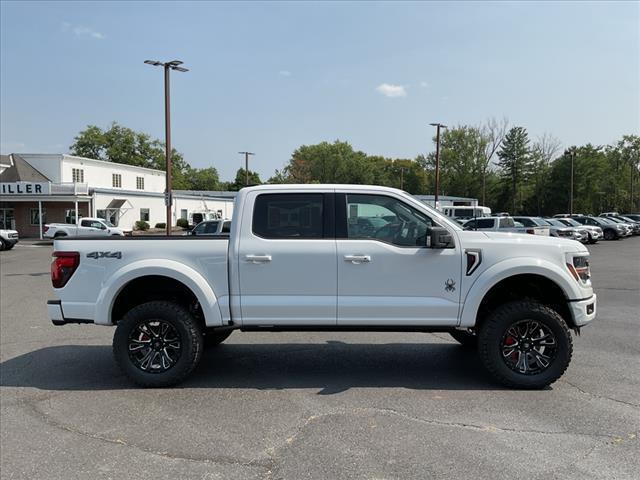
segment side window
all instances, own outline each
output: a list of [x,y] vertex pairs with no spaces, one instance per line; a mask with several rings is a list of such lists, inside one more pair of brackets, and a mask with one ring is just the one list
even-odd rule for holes
[[94,221],[90,222],[90,228],[101,229],[106,229],[106,228],[101,222]]
[[434,224],[431,218],[396,198],[379,195],[357,194],[347,194],[347,239],[374,239],[400,246],[425,246],[427,233]]
[[[519,222],[524,226],[528,227],[535,226],[535,224],[531,219],[518,217],[517,219],[514,219]],[[500,227],[503,227],[503,219],[501,219],[500,222]]]
[[201,223],[194,228],[192,233],[197,235],[198,234],[203,234],[206,226],[206,225],[207,224]]
[[227,222],[224,222],[221,232],[222,233],[230,233],[231,223],[230,221],[225,221]]
[[88,220],[81,220],[80,225],[83,227],[91,227],[91,222]]
[[500,218],[499,223],[499,228],[510,228],[515,226],[515,223],[512,217],[505,217],[504,218]]
[[218,222],[206,222],[204,225],[204,232],[202,233],[209,234],[215,234],[217,231],[218,226]]
[[476,228],[476,220],[469,220],[468,222],[464,223],[464,228],[467,229],[472,229]]
[[492,219],[478,219],[477,222],[477,228],[479,228],[483,229],[490,228],[489,229],[494,227],[494,220]]
[[324,234],[323,222],[324,206],[324,195],[313,193],[295,194],[261,194],[255,200],[252,225],[253,233],[261,237],[269,239],[322,239]]

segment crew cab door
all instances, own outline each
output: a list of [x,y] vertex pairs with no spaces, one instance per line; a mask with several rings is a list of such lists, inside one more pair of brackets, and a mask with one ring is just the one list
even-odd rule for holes
[[79,226],[77,226],[78,236],[91,236],[106,235],[106,226],[100,222],[95,220],[82,219]]
[[238,266],[241,316],[243,325],[336,325],[337,268],[336,263],[336,244],[334,236],[334,192],[302,191],[289,193],[250,192],[247,197],[245,205],[254,207],[243,210],[238,250]]
[[378,193],[364,194],[342,193],[338,190],[336,194],[336,237],[338,260],[338,325],[384,325],[391,326],[436,325],[457,325],[460,295],[461,257],[459,242],[453,248],[437,249],[426,248],[426,236],[435,222],[424,212],[407,203],[402,197]]

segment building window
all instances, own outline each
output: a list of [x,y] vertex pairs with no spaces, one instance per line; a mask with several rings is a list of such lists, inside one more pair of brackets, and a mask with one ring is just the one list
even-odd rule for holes
[[84,170],[82,169],[76,168],[72,168],[72,179],[74,183],[84,183]]
[[188,210],[186,209],[181,209],[181,214],[180,218],[183,219],[187,220],[188,218]]
[[147,208],[141,208],[140,211],[140,220],[148,222],[150,214],[149,213],[149,209]]
[[75,224],[76,222],[76,214],[75,209],[66,209],[65,212],[65,223],[70,224]]
[[[39,226],[40,222],[39,215],[39,211],[37,208],[33,208],[31,209],[30,210],[30,225],[35,226]],[[45,208],[42,208],[42,224],[46,223],[46,212]]]
[[120,174],[112,174],[112,186],[115,188],[121,188],[122,186],[122,175]]
[[144,190],[144,177],[136,177],[136,188],[139,190]]

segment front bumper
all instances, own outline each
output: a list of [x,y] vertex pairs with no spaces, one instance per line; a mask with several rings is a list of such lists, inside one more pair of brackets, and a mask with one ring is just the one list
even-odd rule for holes
[[595,293],[591,297],[586,299],[571,301],[568,303],[576,326],[579,327],[586,325],[595,319],[597,310],[596,306],[597,302],[597,297]]
[[94,323],[93,320],[81,319],[75,319],[65,318],[62,309],[61,300],[49,300],[47,303],[47,307],[48,315],[53,325],[59,326],[69,324],[85,324]]

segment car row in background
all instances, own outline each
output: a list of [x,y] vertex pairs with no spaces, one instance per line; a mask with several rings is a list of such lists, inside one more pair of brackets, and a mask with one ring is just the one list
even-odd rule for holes
[[225,219],[219,220],[206,220],[199,223],[192,229],[186,232],[185,235],[196,236],[212,236],[229,235],[231,226],[231,220]]

